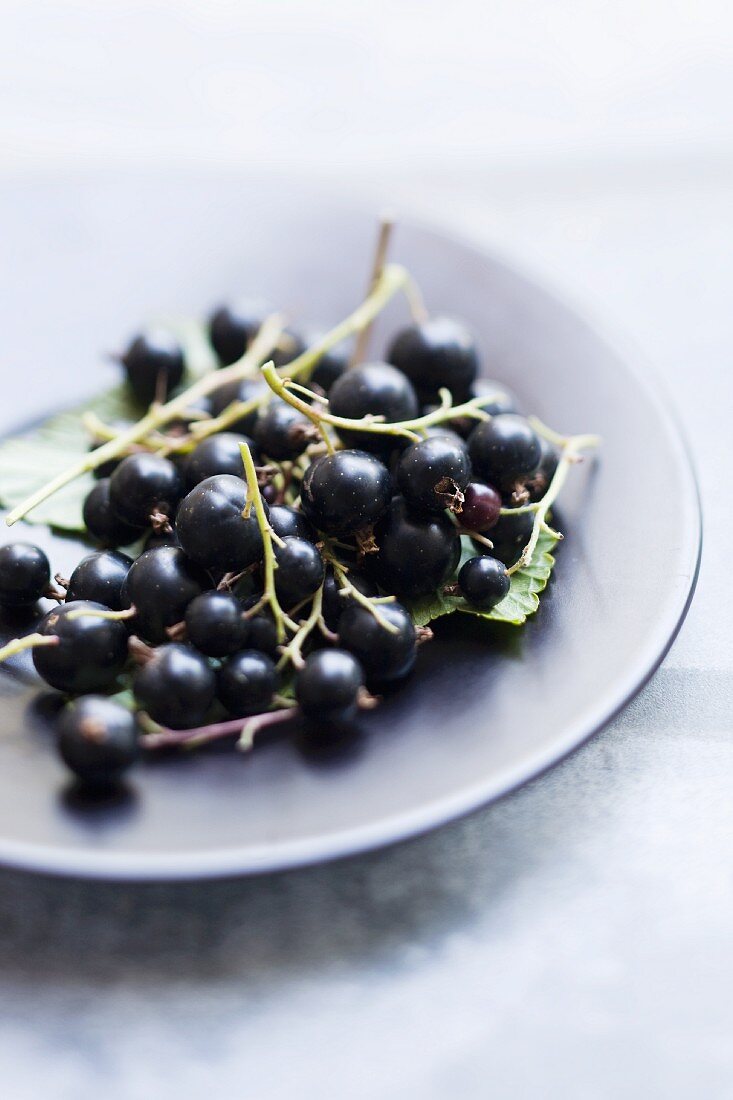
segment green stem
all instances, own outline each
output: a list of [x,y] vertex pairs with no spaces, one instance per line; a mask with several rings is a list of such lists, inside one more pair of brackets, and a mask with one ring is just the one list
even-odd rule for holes
[[302,648],[307,638],[318,624],[322,614],[323,587],[322,584],[313,597],[311,609],[308,618],[301,623],[295,635],[283,651],[277,667],[280,672],[289,662],[297,669],[303,667],[304,661],[302,655]]
[[[569,470],[582,450],[598,446],[600,441],[599,437],[594,435],[581,435],[573,437],[562,437],[552,432],[552,442],[562,439],[563,450],[554,475],[541,501],[534,505],[535,515],[530,538],[517,562],[508,569],[507,573],[511,575],[530,564],[542,530],[547,528],[547,515],[558,496],[565,482]],[[535,430],[539,423],[546,433],[552,431],[533,418]],[[511,511],[517,512],[523,509],[515,509]]]
[[60,639],[55,635],[43,635],[39,633],[33,633],[23,637],[13,639],[0,649],[0,663],[27,649],[43,646],[58,645]]
[[331,566],[340,590],[340,594],[343,598],[350,597],[370,612],[381,627],[390,633],[398,634],[399,628],[387,620],[381,613],[376,605],[396,601],[394,596],[385,597],[374,599],[366,596],[348,580],[348,571],[336,557],[328,546],[325,544],[322,552],[325,559]]
[[247,444],[241,443],[240,450],[245,470],[247,486],[247,498],[246,511],[253,506],[263,542],[264,584],[263,604],[269,604],[275,621],[278,643],[283,644],[285,637],[286,617],[279,603],[275,589],[274,575],[277,565],[273,548],[273,533],[268,521],[258,483],[254,460]]
[[276,343],[282,328],[279,317],[271,317],[264,322],[245,355],[235,364],[202,377],[188,389],[163,405],[155,405],[135,424],[120,431],[114,439],[110,440],[58,475],[7,514],[6,522],[9,526],[21,519],[49,497],[78,477],[95,469],[102,464],[122,454],[129,445],[137,442],[183,413],[194,400],[211,392],[227,382],[238,381],[249,376]]

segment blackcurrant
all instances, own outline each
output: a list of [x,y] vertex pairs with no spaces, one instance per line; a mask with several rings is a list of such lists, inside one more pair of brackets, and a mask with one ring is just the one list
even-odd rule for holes
[[519,558],[531,535],[534,521],[534,514],[530,512],[502,515],[490,532],[490,538],[493,544],[492,555],[508,566],[514,564]]
[[124,368],[129,385],[136,400],[141,404],[148,405],[155,400],[165,401],[170,394],[182,381],[184,370],[184,359],[182,350],[179,344],[171,334],[163,330],[154,330],[134,338],[120,360]]
[[313,543],[300,538],[291,536],[282,540],[282,545],[275,545],[274,549],[277,566],[275,574],[275,589],[280,604],[287,610],[313,595],[323,582],[325,569],[320,553]]
[[409,510],[403,498],[398,497],[393,500],[385,517],[379,522],[374,533],[379,552],[373,556],[377,579],[384,589],[399,596],[414,598],[432,593],[441,586],[457,565],[460,555],[460,539],[455,527],[443,516],[416,515]]
[[379,623],[369,609],[355,602],[351,602],[342,614],[339,624],[339,637],[340,645],[356,656],[365,671],[367,682],[374,686],[384,685],[400,680],[412,670],[416,657],[416,633],[411,617],[405,608],[397,602],[379,605],[379,615],[395,628],[397,632],[392,632]]
[[283,367],[295,359],[306,350],[306,344],[304,338],[297,332],[288,326],[281,335],[276,346],[269,356],[276,367]]
[[45,552],[36,545],[24,542],[14,542],[0,548],[0,607],[21,607],[33,605],[45,593],[50,581],[50,565]]
[[528,480],[526,484],[530,502],[537,502],[543,497],[557,469],[560,456],[558,449],[546,440],[541,439],[542,455],[539,466],[535,472]]
[[135,632],[152,644],[159,644],[168,640],[167,629],[183,620],[189,603],[204,590],[210,587],[210,581],[206,574],[191,562],[179,547],[163,546],[145,551],[133,564],[128,573],[123,589],[122,599],[125,606],[134,605],[137,612],[133,625]]
[[292,460],[301,455],[313,438],[313,429],[309,420],[301,413],[285,402],[277,398],[272,400],[260,410],[254,429],[254,438],[263,455],[278,462]]
[[469,452],[475,473],[478,477],[501,489],[509,489],[524,482],[536,471],[542,456],[540,439],[526,419],[515,414],[506,413],[498,415],[487,421],[480,421],[471,434],[468,441]]
[[112,507],[110,496],[110,478],[100,479],[90,491],[85,499],[83,507],[83,519],[89,533],[105,546],[128,546],[140,536],[140,529],[121,520]]
[[37,629],[39,634],[59,638],[58,644],[40,646],[33,649],[33,660],[37,672],[51,686],[60,691],[77,694],[99,691],[110,686],[124,666],[127,656],[128,633],[124,623],[87,614],[71,618],[71,613],[81,611],[107,611],[103,605],[87,601],[74,601],[54,609],[43,618]]
[[[517,399],[511,391],[500,382],[481,378],[476,380],[471,389],[469,398],[491,395],[493,399],[481,407],[484,411],[493,416],[504,413],[516,413],[518,409]],[[477,425],[477,418],[468,416],[452,418],[449,422],[450,426],[466,440]]]
[[[216,417],[220,415],[233,403],[248,403],[253,400],[263,398],[269,391],[267,383],[261,380],[245,380],[230,382],[221,386],[211,394],[211,407],[212,415]],[[243,414],[233,423],[229,427],[230,431],[238,432],[251,437],[254,431],[258,416],[258,408],[256,407]]]
[[386,466],[374,455],[358,450],[342,450],[319,458],[308,467],[301,486],[301,508],[316,528],[330,535],[348,535],[370,527],[381,517],[389,502],[392,489],[392,480]]
[[[323,588],[322,613],[324,621],[329,630],[337,631],[340,618],[348,603],[353,597],[343,594],[332,569],[327,567]],[[370,578],[351,567],[347,575],[348,582],[366,596],[375,597],[379,594],[376,586]]]
[[212,401],[210,395],[200,395],[192,400],[179,414],[166,424],[166,433],[180,435],[189,431],[192,424],[201,420],[210,418],[212,414]]
[[256,464],[259,460],[258,451],[253,441],[245,435],[228,432],[222,432],[203,439],[185,459],[183,463],[183,471],[187,486],[191,489],[205,479],[220,474],[228,474],[243,478],[243,464],[240,445],[246,444],[253,456]]
[[160,646],[134,677],[133,689],[136,700],[154,722],[175,729],[193,728],[201,724],[215,698],[216,686],[215,674],[204,657],[194,649],[185,645],[175,643]]
[[437,396],[439,389],[446,388],[451,392],[454,402],[464,401],[468,396],[478,370],[478,356],[474,338],[465,325],[449,317],[436,317],[411,325],[397,334],[389,349],[388,360],[407,376],[424,399]]
[[127,456],[110,476],[110,502],[115,513],[124,523],[141,528],[157,524],[173,517],[177,506],[184,492],[183,479],[177,467],[168,459],[150,453],[141,453]]
[[137,759],[140,753],[136,715],[125,707],[104,696],[88,695],[66,705],[57,723],[57,748],[62,759],[69,769],[87,785],[101,786],[116,783]]
[[71,574],[66,596],[67,601],[85,600],[99,603],[115,611],[122,609],[122,589],[130,568],[133,563],[131,558],[113,549],[94,553],[82,559]]
[[188,606],[185,617],[187,638],[199,651],[210,657],[224,657],[244,648],[247,643],[250,623],[244,618],[244,609],[241,602],[233,594],[221,591],[209,591],[197,596]]
[[[353,350],[351,342],[345,341],[322,355],[310,376],[308,385],[317,390],[321,390],[327,397],[334,383],[347,371]],[[315,330],[307,332],[307,344],[311,346],[317,343],[322,338],[323,332]]]
[[217,675],[217,690],[219,700],[231,714],[237,717],[243,717],[259,713],[268,709],[278,685],[278,677],[273,660],[261,651],[249,649],[235,654],[224,662]]
[[471,465],[466,448],[462,441],[457,443],[444,436],[436,436],[412,444],[401,455],[397,471],[397,487],[411,508],[428,513],[439,513],[448,508],[459,513],[462,503],[462,496],[471,475]]
[[309,655],[304,666],[298,673],[296,681],[296,698],[302,714],[308,719],[326,722],[346,722],[354,718],[358,708],[359,693],[364,688],[365,674],[359,662],[347,649],[321,649]]
[[317,534],[312,524],[302,511],[286,505],[272,505],[269,511],[269,523],[274,533],[282,539],[293,536],[313,542],[317,540]]
[[[276,625],[268,608],[263,608],[259,613],[248,619],[248,633],[246,643],[246,648],[261,651],[274,659],[278,653],[278,642]],[[243,600],[243,607],[246,613],[261,600],[261,593],[257,593]]]
[[482,555],[467,560],[460,569],[458,576],[458,583],[461,593],[468,602],[482,610],[490,610],[506,596],[510,587],[510,578],[507,574],[505,564],[492,556]]
[[209,336],[212,345],[222,366],[230,365],[240,359],[268,315],[272,313],[272,308],[266,301],[258,299],[248,299],[233,305],[221,305],[209,317]]
[[476,481],[471,481],[464,491],[464,500],[460,516],[461,526],[468,530],[483,533],[487,531],[495,525],[499,519],[502,502],[500,494],[492,486]]
[[191,560],[208,569],[220,571],[240,571],[260,560],[263,552],[262,540],[254,508],[251,508],[249,516],[244,515],[247,499],[247,484],[243,478],[222,474],[204,480],[190,491],[180,506],[176,521],[176,530],[182,547]]
[[[374,362],[352,367],[332,385],[329,395],[329,409],[332,414],[349,419],[360,419],[369,414],[380,415],[387,422],[411,420],[417,416],[419,408],[417,396],[411,383],[403,373],[387,363]],[[339,429],[339,434],[345,445],[378,454],[389,453],[400,441],[398,437],[388,435],[343,429]]]

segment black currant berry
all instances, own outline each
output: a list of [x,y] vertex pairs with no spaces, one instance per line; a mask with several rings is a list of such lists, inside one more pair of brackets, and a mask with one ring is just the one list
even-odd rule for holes
[[468,530],[483,533],[489,530],[498,522],[502,505],[501,495],[493,487],[479,482],[473,481],[468,484],[464,492],[464,500],[460,518],[461,526]]
[[339,644],[356,656],[365,671],[367,682],[373,686],[385,685],[399,680],[406,676],[414,667],[416,656],[416,633],[411,617],[405,608],[397,602],[382,604],[378,608],[380,616],[398,630],[394,633],[382,626],[369,609],[355,602],[350,602],[341,617],[339,624]]
[[67,590],[66,598],[68,602],[83,600],[99,603],[115,611],[122,609],[122,589],[130,568],[133,563],[131,558],[115,550],[107,550],[91,554],[83,559],[72,572]]
[[[246,644],[247,649],[260,651],[275,659],[278,654],[278,642],[276,625],[269,609],[265,606],[259,613],[248,619],[248,632]],[[242,601],[245,613],[261,601],[261,593],[256,593]]]
[[249,299],[234,305],[223,305],[216,309],[209,318],[209,337],[221,365],[226,366],[238,361],[242,356],[268,315],[272,313],[272,308],[265,300]]
[[377,526],[374,533],[379,552],[374,555],[374,566],[379,583],[388,592],[410,598],[428,595],[440,587],[454,570],[460,557],[460,539],[455,527],[443,516],[415,515],[409,511],[403,498],[398,497],[393,500],[386,515]]
[[96,786],[115,784],[137,759],[140,753],[137,725],[135,714],[125,707],[104,696],[88,695],[67,705],[60,716],[57,727],[57,748],[62,759],[69,769],[86,784]]
[[110,501],[115,514],[126,524],[140,528],[150,526],[165,525],[165,521],[174,516],[176,508],[184,492],[184,484],[180,472],[172,462],[160,456],[146,453],[141,453],[127,456],[110,476]]
[[250,623],[244,618],[244,609],[242,603],[233,594],[221,591],[209,591],[197,596],[189,605],[186,611],[185,619],[187,638],[199,651],[210,657],[224,657],[244,648],[247,643]]
[[311,654],[307,659],[305,665],[298,673],[296,681],[296,698],[302,713],[306,718],[321,722],[348,722],[356,716],[360,691],[365,687],[365,675],[359,661],[346,649],[322,649]]
[[[348,370],[353,348],[351,342],[345,341],[322,355],[312,373],[308,383],[313,389],[322,391],[327,397],[334,383]],[[307,336],[307,343],[310,347],[319,342],[323,335],[320,331],[308,331]]]
[[282,367],[290,363],[306,350],[306,344],[304,338],[297,332],[288,326],[281,335],[277,345],[270,354],[269,357],[277,368]]
[[103,478],[92,488],[85,499],[83,507],[83,519],[89,533],[105,546],[128,546],[140,537],[140,529],[122,521],[113,509],[110,498],[110,478]]
[[467,560],[461,568],[458,575],[458,583],[461,593],[468,602],[482,610],[490,610],[506,596],[510,587],[510,578],[507,574],[505,564],[492,556],[482,555]]
[[[248,403],[255,399],[263,398],[269,391],[267,383],[261,380],[245,380],[230,382],[221,386],[211,394],[211,414],[216,417],[220,415],[233,403]],[[258,407],[242,415],[230,425],[228,430],[252,437],[258,416]]]
[[254,429],[254,439],[264,455],[278,462],[292,460],[301,455],[313,438],[313,429],[309,420],[301,413],[285,402],[277,398],[272,400],[260,410]]
[[182,350],[179,344],[171,334],[163,330],[155,330],[136,337],[120,359],[123,366],[134,397],[140,404],[148,405],[155,400],[165,401],[173,390],[181,383],[184,371],[184,359]]
[[508,490],[525,481],[537,470],[542,456],[540,439],[526,419],[515,414],[506,413],[478,423],[468,439],[469,452],[475,473],[480,478],[501,489]]
[[50,582],[50,564],[44,551],[35,545],[24,542],[14,542],[0,548],[0,607],[26,607],[33,604],[45,594]]
[[275,589],[280,604],[288,610],[314,594],[323,582],[325,569],[320,553],[313,543],[297,537],[286,537],[281,546],[276,544],[274,550],[277,567],[275,574]]
[[397,486],[410,508],[429,513],[439,513],[448,508],[455,512],[460,512],[465,489],[471,474],[471,465],[466,448],[462,441],[457,443],[444,436],[436,436],[413,444],[402,453],[397,470]]
[[[336,632],[341,615],[353,597],[341,594],[342,591],[331,568],[327,568],[323,588],[322,613],[324,621],[329,630]],[[366,596],[375,597],[379,594],[376,586],[370,578],[350,567],[347,576],[348,582]]]
[[435,317],[420,323],[411,325],[397,334],[388,352],[388,360],[409,378],[423,399],[435,398],[442,387],[451,391],[454,403],[466,400],[478,372],[478,356],[474,338],[465,325],[453,319],[445,317]]
[[546,440],[541,439],[542,455],[539,466],[535,472],[526,482],[526,488],[529,494],[529,502],[536,502],[542,499],[557,469],[560,457],[559,450]]
[[210,395],[198,395],[180,413],[167,423],[165,431],[169,434],[181,435],[189,431],[192,424],[211,417],[212,413],[212,403]]
[[[417,416],[419,409],[418,400],[412,385],[403,373],[387,363],[376,362],[360,365],[350,369],[333,384],[329,394],[329,410],[334,415],[350,419],[360,419],[369,414],[382,416],[387,423],[410,420]],[[339,434],[345,445],[378,454],[386,454],[401,442],[398,437],[373,433],[340,429]]]
[[176,643],[160,646],[136,674],[133,683],[135,698],[151,719],[161,725],[176,729],[192,728],[201,724],[215,698],[216,684],[215,674],[204,657],[191,647]]
[[492,555],[508,566],[513,565],[519,558],[531,535],[534,521],[534,512],[521,512],[517,514],[509,514],[501,516],[490,532],[490,538],[493,544]]
[[317,534],[311,523],[302,511],[286,505],[272,505],[269,511],[269,523],[274,533],[282,539],[293,536],[312,542],[317,541]]
[[358,450],[343,450],[319,458],[308,467],[301,486],[301,508],[316,528],[330,535],[348,535],[370,527],[381,517],[389,502],[392,489],[392,481],[386,466],[374,455]]
[[273,661],[264,653],[256,650],[248,649],[235,654],[224,662],[217,675],[217,690],[219,700],[231,714],[238,718],[260,713],[268,709],[278,685],[278,675]]
[[[484,379],[477,379],[471,388],[469,398],[491,395],[493,399],[480,407],[492,417],[504,413],[516,413],[518,409],[517,400],[513,393],[502,384],[495,381]],[[468,438],[477,425],[477,420],[474,416],[453,417],[449,422],[450,427],[464,439]]]
[[219,571],[240,571],[260,560],[263,550],[261,535],[253,506],[248,517],[243,516],[247,500],[247,484],[243,478],[222,474],[204,480],[187,495],[180,506],[176,521],[176,530],[182,547],[191,560],[208,569]]
[[75,601],[60,606],[47,614],[37,628],[40,634],[59,638],[58,644],[40,646],[33,649],[33,660],[37,672],[51,686],[60,691],[78,694],[99,691],[108,687],[115,679],[124,666],[127,656],[128,633],[124,623],[85,613],[70,619],[71,612],[84,611],[107,611],[103,605],[87,601]]
[[183,463],[183,471],[187,486],[191,489],[205,479],[220,474],[228,474],[240,477],[244,476],[240,444],[246,444],[253,456],[255,463],[259,463],[259,454],[253,441],[245,435],[226,432],[222,432],[203,439],[185,459]]
[[210,586],[210,581],[204,572],[191,563],[181,548],[169,546],[163,546],[145,551],[133,564],[128,573],[123,589],[122,599],[125,606],[135,605],[137,613],[133,623],[135,632],[153,645],[168,641],[167,629],[183,620],[188,606],[193,599]]

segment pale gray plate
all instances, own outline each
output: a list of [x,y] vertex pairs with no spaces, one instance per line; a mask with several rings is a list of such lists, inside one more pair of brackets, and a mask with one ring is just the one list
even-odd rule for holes
[[[393,255],[412,269],[431,309],[462,315],[479,334],[487,374],[508,382],[529,410],[565,433],[596,431],[604,437],[600,459],[574,470],[557,520],[568,534],[539,614],[524,629],[489,627],[461,615],[447,619],[421,653],[415,678],[363,722],[363,735],[338,753],[314,755],[285,735],[265,740],[247,758],[226,749],[148,762],[135,772],[126,796],[93,802],[77,797],[52,751],[44,699],[25,659],[0,675],[0,863],[60,874],[136,879],[187,878],[272,870],[347,855],[427,830],[496,798],[560,759],[606,722],[642,685],[665,654],[689,605],[698,567],[701,531],[697,487],[680,433],[644,369],[606,343],[581,318],[509,267],[471,246],[405,221],[396,234]],[[244,291],[265,294],[299,319],[330,323],[344,316],[362,296],[374,231],[373,211],[356,212],[310,191],[269,182],[117,178],[85,184],[4,185],[0,229],[6,261],[0,283],[2,430],[112,381],[100,357],[154,312],[196,313]],[[79,547],[32,529],[52,550],[55,567],[65,572],[79,556]],[[384,319],[382,333],[405,315],[400,308]]]

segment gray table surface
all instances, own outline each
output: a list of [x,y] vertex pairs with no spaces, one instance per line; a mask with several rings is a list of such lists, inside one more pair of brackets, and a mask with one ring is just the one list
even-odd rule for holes
[[[553,771],[501,802],[419,840],[339,864],[247,881],[140,887],[82,884],[0,872],[0,1081],[11,1100],[194,1098],[214,1089],[220,1096],[380,1098],[511,1097],[733,1097],[732,920],[733,656],[728,642],[733,603],[723,564],[733,532],[729,506],[733,250],[730,242],[732,165],[658,162],[511,173],[428,184],[396,178],[381,192],[519,260],[636,342],[655,364],[682,414],[696,456],[706,510],[706,543],[698,595],[679,638],[654,680],[611,726]],[[629,568],[655,568],[624,527],[621,501],[618,537],[629,537]]]

